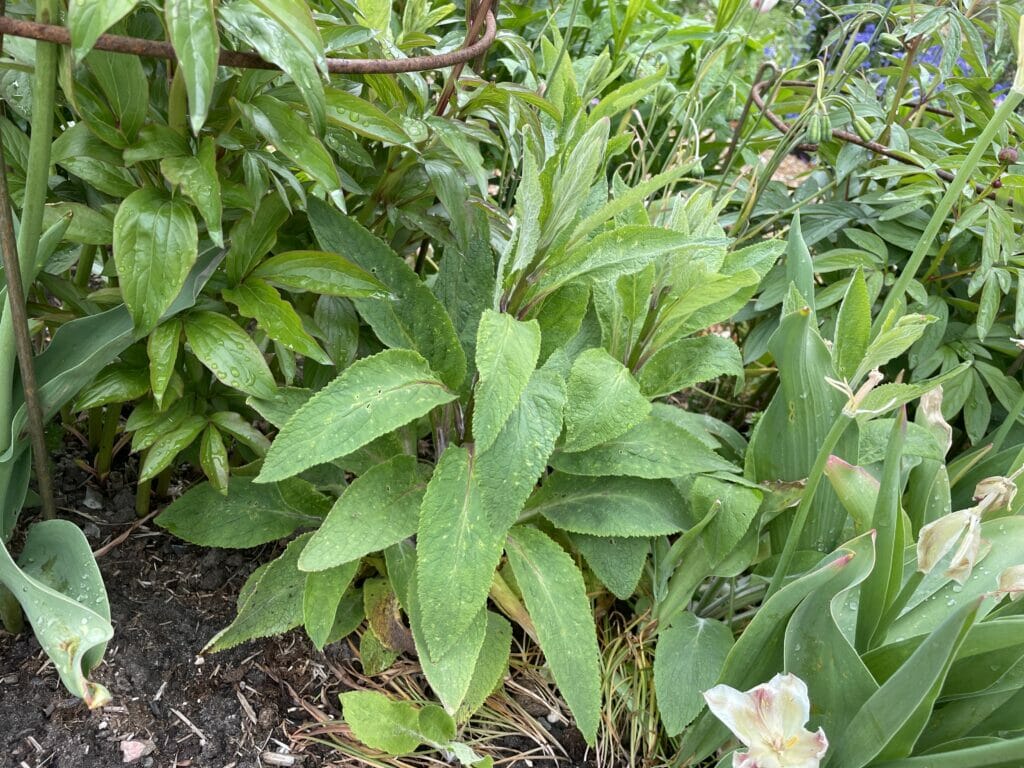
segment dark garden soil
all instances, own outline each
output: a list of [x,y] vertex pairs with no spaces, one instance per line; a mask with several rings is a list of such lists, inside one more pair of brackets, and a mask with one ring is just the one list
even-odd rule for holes
[[[340,716],[337,695],[360,682],[359,661],[352,644],[344,640],[318,653],[300,631],[211,655],[197,655],[212,635],[233,619],[236,595],[253,568],[276,555],[273,547],[243,551],[206,550],[182,543],[146,522],[98,559],[110,599],[115,634],[101,666],[91,676],[111,691],[114,700],[100,711],[91,712],[63,689],[54,669],[29,631],[13,637],[0,629],[0,766],[6,768],[96,768],[128,764],[150,768],[256,768],[264,766],[352,766],[369,764],[303,737],[316,720],[321,720],[319,739],[346,741],[344,726],[329,721]],[[69,456],[61,456],[56,465],[61,514],[81,525],[96,552],[131,528],[135,521],[133,489],[116,470],[101,491]],[[582,739],[574,728],[553,727],[520,696],[498,694],[508,708],[532,718],[530,734],[510,735],[508,730],[492,743],[497,763],[514,766],[585,765]],[[435,759],[376,763],[394,765],[442,765]],[[410,659],[398,667],[418,671]]]

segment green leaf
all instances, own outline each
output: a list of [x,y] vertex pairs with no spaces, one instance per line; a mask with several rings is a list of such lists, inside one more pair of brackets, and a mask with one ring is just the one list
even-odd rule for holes
[[243,215],[230,230],[230,245],[225,262],[226,271],[231,284],[241,282],[266,253],[272,249],[276,243],[278,232],[288,219],[291,213],[279,194],[271,193],[263,196],[252,215]]
[[209,415],[210,421],[222,431],[234,437],[238,442],[247,447],[259,456],[263,456],[269,448],[270,442],[257,428],[247,421],[237,413],[232,411],[221,411]]
[[838,577],[819,587],[800,604],[789,621],[785,631],[784,668],[807,683],[814,710],[814,725],[823,727],[827,735],[842,733],[859,708],[878,690],[878,685],[862,661],[843,629],[853,627],[858,596],[861,603],[866,599],[856,591],[876,566],[874,553],[866,550],[863,557],[857,556]]
[[610,279],[620,275],[638,271],[657,258],[673,251],[700,246],[726,245],[726,241],[717,239],[696,240],[688,235],[659,227],[625,226],[606,233],[599,234],[591,240],[569,250],[554,264],[545,264],[537,289],[542,295],[548,295],[563,285],[586,277],[589,281]]
[[527,510],[540,513],[556,527],[570,532],[609,537],[650,537],[678,533],[686,527],[682,512],[683,500],[669,481],[652,481],[629,477],[582,477],[556,472],[548,477],[541,488],[532,495],[527,505]]
[[482,608],[466,630],[459,634],[443,656],[436,660],[431,657],[422,637],[415,577],[414,571],[409,598],[409,603],[406,607],[410,620],[410,626],[415,640],[421,667],[432,689],[448,713],[454,716],[460,709],[470,686],[475,668],[485,639],[487,627],[487,611]]
[[218,58],[220,43],[216,23],[213,0],[166,0],[164,9],[168,33],[184,78],[190,109],[190,121],[193,132],[198,135],[204,124],[212,102],[213,92],[216,83]]
[[208,482],[195,486],[173,502],[157,516],[156,523],[177,537],[201,546],[245,549],[285,538],[300,528],[315,527],[322,521],[316,510],[297,505],[293,497],[282,494],[280,485],[266,486],[254,484],[249,478],[236,477],[232,480],[230,494],[223,496]]
[[260,350],[246,332],[225,315],[209,311],[196,311],[187,315],[184,324],[186,338],[192,351],[201,362],[225,385],[256,397],[271,397],[276,387],[273,377]]
[[250,104],[235,102],[238,109],[255,130],[277,149],[331,193],[336,202],[341,202],[341,187],[337,169],[329,153],[320,140],[309,131],[307,122],[286,104],[270,96],[257,96]]
[[571,369],[567,384],[567,406],[565,412],[566,438],[562,450],[567,453],[584,451],[618,437],[644,420],[650,413],[651,405],[641,393],[639,385],[625,366],[601,348],[588,349],[578,356]]
[[103,686],[87,678],[101,660],[107,643],[113,636],[108,599],[99,570],[85,536],[74,524],[62,519],[38,522],[29,529],[18,566],[0,541],[0,582],[8,588],[21,605],[33,628],[37,640],[53,663],[65,687],[93,709],[109,703],[111,696]]
[[168,432],[160,436],[148,449],[139,472],[139,482],[150,480],[172,464],[175,458],[201,434],[205,425],[205,419],[195,415],[190,415]]
[[786,281],[795,287],[804,302],[813,308],[815,300],[813,266],[809,251],[802,233],[799,210],[793,218],[787,241],[785,260]]
[[[134,9],[140,0],[69,0],[67,25],[70,30],[74,55],[80,61],[92,48],[99,36]],[[48,23],[59,24],[59,19],[51,19]]]
[[689,612],[683,612],[670,626],[659,633],[655,652],[654,671],[654,682],[658,708],[665,731],[670,736],[677,736],[699,714],[704,705],[702,692],[714,686],[717,681],[733,644],[732,632],[727,625],[715,620],[700,618]]
[[500,684],[508,670],[508,664],[511,647],[512,627],[506,619],[490,611],[486,611],[486,634],[476,662],[470,682],[456,717],[459,723],[464,722],[482,706],[487,697],[491,695]]
[[858,267],[849,284],[838,314],[833,351],[833,358],[836,371],[841,378],[852,381],[859,364],[864,358],[870,340],[871,306],[867,285],[862,268]]
[[310,639],[317,648],[322,651],[334,627],[339,605],[361,564],[358,559],[351,562],[321,571],[310,573],[306,576],[303,594],[303,623]]
[[528,611],[535,625],[539,642],[556,682],[588,744],[594,743],[600,718],[601,695],[600,678],[600,660],[593,618],[582,575],[569,555],[542,532],[527,526],[516,526],[509,534],[507,545],[508,558]]
[[[466,476],[461,497],[451,482],[445,492],[450,493],[459,504],[440,508],[427,517],[427,497],[421,512],[417,551],[430,553],[430,567],[420,569],[420,593],[426,640],[432,654],[443,655],[452,639],[449,634],[468,625],[485,602],[493,570],[498,564],[507,530],[513,525],[546,465],[561,428],[565,394],[561,379],[553,372],[541,370],[534,373],[517,407],[502,429],[491,448],[477,455],[456,458],[457,474]],[[450,583],[460,583],[460,624],[452,620],[450,605]],[[453,528],[459,538],[451,539]]]
[[876,644],[875,639],[884,638],[886,628],[882,623],[883,617],[900,589],[903,573],[904,525],[901,503],[903,488],[902,477],[903,450],[907,429],[906,413],[902,410],[898,417],[893,420],[871,523],[875,536],[875,566],[860,586],[860,608],[857,614],[856,633],[856,644],[859,650],[866,650]]
[[227,495],[230,471],[228,454],[219,430],[212,424],[207,426],[203,434],[200,446],[200,465],[211,484],[215,488],[222,494]]
[[724,376],[736,376],[742,381],[744,370],[741,356],[736,344],[729,339],[710,334],[705,336],[679,339],[657,350],[640,369],[638,375],[640,389],[644,397],[651,399],[667,396],[700,383]]
[[307,545],[299,562],[300,570],[318,571],[358,559],[366,555],[386,548],[416,533],[420,507],[427,484],[427,472],[413,456],[400,455],[377,465],[353,481],[339,498]]
[[254,319],[270,338],[299,354],[325,365],[332,365],[331,360],[310,335],[304,330],[302,320],[291,303],[284,301],[274,288],[258,278],[248,277],[246,281],[235,288],[224,289],[223,294],[226,300],[236,305],[241,315]]
[[541,333],[537,321],[521,322],[508,314],[498,313],[488,309],[481,316],[476,345],[476,363],[479,374],[479,381],[474,395],[473,434],[478,450],[483,451],[490,447],[514,410],[533,373],[540,353]]
[[913,314],[900,317],[892,326],[883,329],[872,341],[865,352],[851,381],[857,382],[869,372],[884,365],[910,348],[921,336],[929,325],[937,319],[933,316]]
[[[870,557],[872,546],[869,535],[864,535],[827,556],[817,567],[783,587],[762,605],[730,651],[718,682],[743,690],[763,682],[782,669],[784,632],[790,618],[802,601],[816,590],[838,576],[857,558]],[[706,710],[691,726],[683,737],[680,747],[681,754],[692,763],[698,763],[719,747],[728,737],[728,730]]]
[[[282,26],[274,16],[263,11],[267,5],[277,5],[276,0],[259,0],[259,5],[249,0],[235,0],[229,4],[221,3],[217,9],[218,19],[224,27],[256,50],[261,57],[278,65],[294,82],[301,92],[309,110],[314,128],[318,134],[322,134],[326,126],[324,90],[321,75],[317,68],[323,65],[322,44],[316,35],[311,34],[305,22],[293,28]],[[289,5],[294,5],[295,0],[287,0]],[[313,53],[313,49],[319,49],[319,54]],[[308,133],[303,125],[303,134]]]
[[386,299],[367,298],[354,300],[357,309],[385,346],[412,349],[420,353],[452,390],[461,388],[466,375],[466,359],[450,317],[430,290],[409,266],[383,242],[350,218],[314,198],[307,202],[309,219],[317,239],[325,250],[341,254],[371,273],[387,287],[389,295]]
[[409,350],[388,350],[355,362],[336,379],[308,400],[285,424],[272,445],[257,482],[269,482],[291,476],[305,469],[349,454],[373,440],[424,415],[437,406],[451,401],[456,398],[435,375],[421,356]]
[[[998,586],[998,577],[1004,570],[1021,562],[1020,554],[1024,549],[1024,516],[1014,515],[981,522],[981,540],[991,542],[991,550],[976,564],[970,579],[962,586],[950,580],[944,573],[948,562],[940,562],[923,580],[908,602],[906,609],[889,628],[885,641],[892,643],[934,632],[951,612],[979,597],[987,598],[986,609],[996,603],[994,593]],[[916,563],[916,550],[910,545],[902,556],[906,564]]]
[[156,326],[182,288],[197,257],[197,227],[190,208],[183,200],[169,198],[163,191],[151,187],[134,192],[121,202],[114,219],[113,251],[123,298],[132,316],[138,334],[145,335]]
[[762,492],[749,487],[708,476],[700,476],[695,479],[686,496],[689,500],[694,519],[699,520],[718,503],[724,513],[715,515],[701,534],[701,541],[712,567],[716,566],[730,555],[747,532],[759,509],[762,499]]
[[478,616],[488,593],[493,573],[500,556],[500,535],[491,524],[475,472],[475,457],[465,448],[449,446],[441,457],[427,487],[420,510],[417,540],[417,586],[422,615],[423,636],[430,657],[441,659]]
[[562,414],[565,401],[565,389],[560,377],[551,371],[541,370],[534,373],[516,408],[505,424],[491,448],[477,455],[476,468],[485,503],[499,538],[503,540],[508,529],[516,520],[538,480],[544,472],[562,426]]
[[115,197],[125,197],[137,190],[137,185],[129,172],[123,167],[121,153],[98,138],[84,122],[79,122],[65,130],[53,141],[51,159],[68,171],[102,192]]
[[583,534],[569,534],[569,538],[580,552],[597,578],[619,599],[626,600],[632,596],[638,586],[650,548],[650,541],[644,538],[624,538],[591,536]]
[[308,4],[303,0],[251,0],[251,2],[265,12],[267,16],[275,20],[280,28],[301,47],[322,68],[326,69],[324,58],[324,45]]
[[399,123],[394,120],[372,102],[337,88],[328,88],[326,94],[327,118],[329,122],[343,127],[359,135],[369,139],[397,145],[407,144],[412,140]]
[[161,171],[170,184],[181,188],[184,193],[195,205],[206,224],[210,237],[217,246],[223,246],[223,236],[221,226],[222,209],[220,181],[217,173],[215,143],[211,137],[203,136],[197,156],[169,157],[163,158],[160,163]]
[[71,220],[63,238],[70,242],[97,245],[109,245],[113,243],[113,221],[107,215],[80,203],[62,203],[50,203],[43,208],[43,226],[51,227],[64,217],[71,215]]
[[361,298],[381,296],[388,292],[386,286],[370,273],[339,255],[320,251],[288,251],[274,256],[262,262],[253,270],[252,275],[280,287],[297,291],[307,291],[340,297]]
[[682,477],[686,475],[717,471],[733,472],[737,469],[712,451],[687,430],[652,415],[624,434],[603,444],[579,453],[556,453],[551,460],[552,467],[570,474],[593,476],[622,475],[651,479]]
[[159,407],[162,403],[163,397],[174,371],[175,364],[181,342],[182,324],[180,320],[175,318],[156,326],[151,332],[147,340],[147,352],[149,360],[149,379],[154,398]]
[[976,599],[967,603],[951,614],[915,651],[905,664],[878,689],[835,737],[830,765],[836,768],[862,768],[881,754],[885,758],[898,758],[907,756],[926,722],[950,665],[968,630],[976,618],[982,600]]
[[239,596],[237,616],[230,625],[216,634],[204,647],[204,651],[215,652],[229,649],[249,640],[283,633],[300,625],[303,621],[303,597],[307,575],[297,569],[297,561],[308,538],[308,534],[291,542],[280,557],[260,567],[249,577]]
[[420,709],[405,701],[393,701],[374,691],[352,691],[341,694],[342,713],[354,736],[369,747],[396,756],[411,753],[423,743],[438,747],[445,745],[455,736],[455,721],[436,705],[427,705]]
[[113,147],[123,149],[134,143],[145,121],[149,103],[147,77],[139,57],[127,57],[109,52],[93,51],[85,59],[86,68],[92,76],[91,80],[76,79],[68,93],[82,118],[96,135]]
[[[801,481],[807,478],[819,449],[845,403],[845,397],[826,383],[825,377],[835,378],[830,352],[817,331],[815,317],[808,307],[800,305],[802,299],[791,289],[786,308],[796,307],[784,315],[769,347],[779,369],[779,388],[755,426],[745,456],[745,475],[756,482]],[[830,487],[821,486],[815,496],[814,511],[804,528],[799,548],[829,550],[840,540],[847,515]],[[857,429],[848,428],[833,453],[849,461],[857,461]],[[776,548],[780,547],[792,515],[784,515],[774,520],[772,533]]]
[[135,400],[144,396],[149,389],[149,382],[145,371],[128,367],[123,364],[116,364],[103,370],[79,395],[74,404],[74,409],[80,411],[115,403],[121,403]]

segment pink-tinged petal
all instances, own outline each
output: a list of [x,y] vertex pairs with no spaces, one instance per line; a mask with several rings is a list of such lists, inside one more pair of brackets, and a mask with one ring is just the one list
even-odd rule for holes
[[828,747],[828,741],[823,730],[819,728],[817,732],[812,733],[805,730],[798,735],[795,742],[788,743],[783,758],[782,767],[787,768],[819,768],[821,760],[826,754]]
[[962,585],[966,582],[972,571],[981,547],[980,518],[973,514],[970,519],[967,532],[958,548],[954,554],[946,574],[950,578]]
[[776,710],[775,721],[779,723],[779,728],[775,732],[788,739],[801,731],[810,718],[810,705],[807,685],[798,677],[791,674],[777,674],[768,685],[775,690],[776,698],[775,706]]
[[999,595],[1009,595],[1014,601],[1020,598],[1024,593],[1024,564],[1007,567],[1000,575],[997,592]]
[[935,521],[924,526],[920,531],[917,547],[918,572],[929,573],[935,566],[953,547],[965,529],[969,527],[972,514],[965,510],[950,513]]
[[784,763],[780,759],[778,753],[766,747],[760,747],[743,753],[737,752],[733,754],[733,768],[785,768]]
[[749,747],[762,739],[763,725],[759,717],[754,700],[749,694],[741,692],[727,685],[720,684],[705,692],[703,696],[710,710],[734,735],[740,741]]

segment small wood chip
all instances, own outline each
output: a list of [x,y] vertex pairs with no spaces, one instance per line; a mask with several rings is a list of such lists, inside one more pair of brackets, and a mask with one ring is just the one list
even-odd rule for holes
[[270,766],[294,766],[299,762],[294,755],[271,752],[265,752],[260,756],[263,763]]
[[245,714],[253,724],[258,724],[258,720],[255,711],[249,702],[240,690],[236,689],[235,693]]
[[182,713],[178,710],[174,708],[170,708],[170,711],[184,723],[195,735],[199,737],[201,746],[205,746],[207,742],[207,738],[203,731],[202,731],[190,720]]

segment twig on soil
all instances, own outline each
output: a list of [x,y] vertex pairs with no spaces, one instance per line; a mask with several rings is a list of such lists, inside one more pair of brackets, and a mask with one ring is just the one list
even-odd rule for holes
[[208,740],[204,732],[200,729],[180,711],[174,708],[170,708],[170,711],[190,729],[194,733],[199,737],[200,743],[201,746],[205,746]]
[[107,544],[93,552],[93,556],[97,559],[107,554],[126,540],[136,529],[156,516],[160,510],[153,510],[148,515],[133,522],[130,527]]

